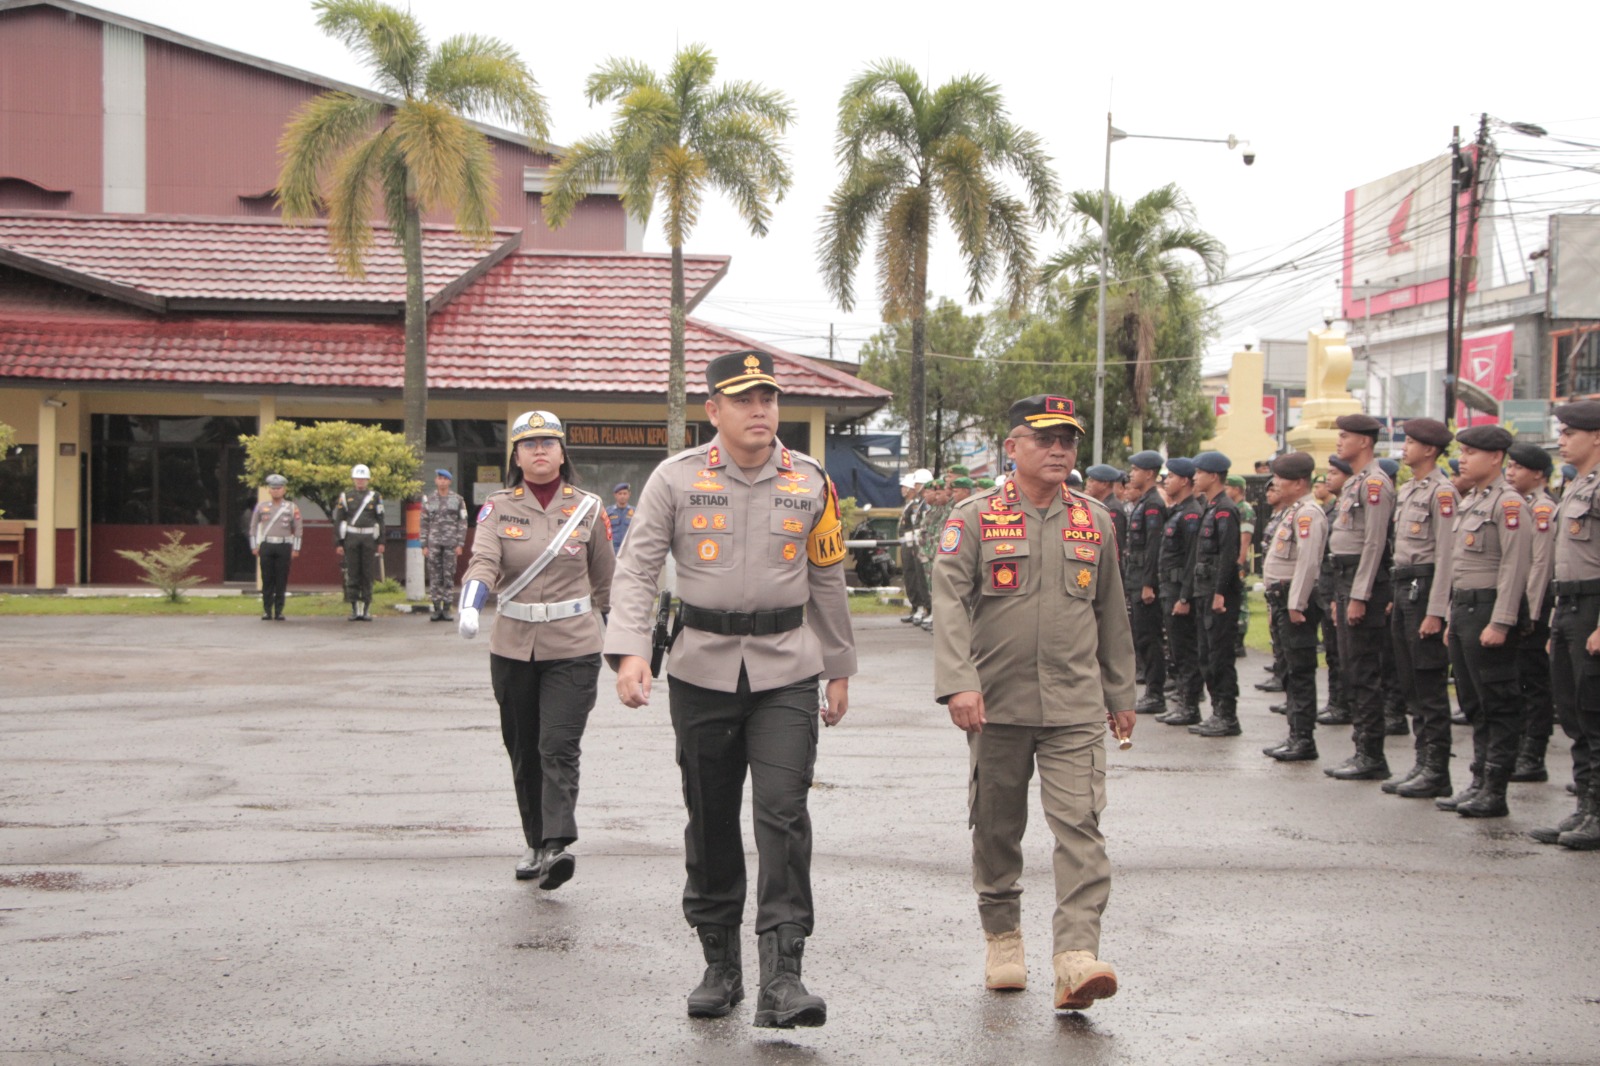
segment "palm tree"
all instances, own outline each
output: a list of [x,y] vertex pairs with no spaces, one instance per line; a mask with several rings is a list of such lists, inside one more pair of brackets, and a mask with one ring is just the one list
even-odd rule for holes
[[344,272],[362,277],[364,260],[373,242],[374,196],[380,194],[390,230],[403,255],[407,279],[405,317],[404,434],[419,458],[426,448],[427,360],[421,214],[441,207],[451,212],[459,232],[486,248],[495,211],[495,169],[490,143],[466,116],[508,120],[537,146],[548,140],[548,109],[531,73],[509,44],[477,35],[456,35],[432,47],[414,16],[377,0],[316,0],[319,28],[344,43],[374,72],[378,90],[393,100],[390,104],[339,92],[323,93],[297,108],[281,137],[278,201],[286,222],[309,221],[325,206],[331,247]]
[[625,210],[641,224],[647,223],[658,195],[664,203],[664,230],[671,252],[670,355],[668,389],[668,447],[671,454],[684,447],[685,411],[683,245],[693,231],[708,189],[728,194],[754,236],[765,236],[773,203],[780,202],[793,182],[781,137],[794,118],[786,96],[746,81],[712,85],[718,61],[705,46],[696,44],[680,49],[663,77],[637,61],[610,58],[586,80],[586,94],[591,105],[614,100],[618,110],[610,131],[574,143],[553,170],[554,186],[545,201],[546,217],[552,227],[564,225],[580,200],[599,183],[616,181]]
[[[933,230],[942,210],[953,228],[967,268],[969,303],[978,301],[995,273],[1003,274],[1009,311],[1020,312],[1033,282],[1034,253],[1029,227],[1053,224],[1058,186],[1038,137],[1008,121],[998,87],[986,79],[968,74],[931,91],[908,64],[886,59],[859,74],[844,90],[839,105],[836,153],[845,173],[825,209],[817,250],[826,285],[843,310],[854,308],[853,278],[871,229],[876,225],[878,278],[883,318],[891,324],[910,320],[912,355],[910,382],[909,452],[917,466],[925,464],[925,372],[928,259]],[[1002,182],[1008,170],[1021,178],[1027,202],[1011,194]]]
[[[1188,314],[1187,298],[1193,291],[1192,266],[1176,253],[1193,253],[1209,282],[1221,278],[1227,257],[1222,242],[1196,226],[1192,203],[1175,184],[1167,184],[1140,197],[1131,207],[1115,196],[1109,205],[1107,291],[1108,337],[1127,364],[1133,415],[1130,427],[1133,450],[1142,449],[1143,421],[1148,406],[1157,352],[1157,330],[1162,314]],[[1080,189],[1069,196],[1069,214],[1079,220],[1080,236],[1072,245],[1050,257],[1040,272],[1045,285],[1063,284],[1053,297],[1064,300],[1070,316],[1079,323],[1095,308],[1100,275],[1102,191]]]

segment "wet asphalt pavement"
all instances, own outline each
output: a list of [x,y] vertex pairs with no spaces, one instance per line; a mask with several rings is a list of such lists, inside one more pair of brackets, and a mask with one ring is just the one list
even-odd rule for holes
[[[1349,754],[1349,728],[1319,730],[1322,763],[1278,765],[1258,753],[1285,730],[1250,684],[1262,678],[1260,655],[1240,663],[1245,736],[1205,741],[1141,716],[1131,752],[1112,751],[1106,828],[1115,872],[1101,952],[1120,972],[1121,994],[1080,1015],[1051,1012],[1049,840],[1041,818],[1029,827],[1024,902],[1030,989],[986,994],[965,824],[966,743],[931,699],[931,639],[891,618],[857,619],[862,668],[845,722],[823,734],[812,803],[817,930],[807,946],[805,980],[829,1001],[826,1028],[785,1032],[752,1029],[756,944],[744,927],[749,998],[727,1020],[693,1022],[682,1007],[704,964],[679,908],[683,812],[662,685],[650,709],[626,711],[604,681],[585,741],[576,879],[551,894],[512,877],[521,839],[487,674],[487,648],[419,618],[290,620],[9,617],[0,621],[6,680],[0,695],[0,1063],[932,1063],[1594,1063],[1600,1054],[1600,856],[1540,846],[1522,834],[1571,810],[1565,742],[1550,755],[1551,784],[1511,786],[1511,818],[1474,822],[1320,773]],[[1389,738],[1391,767],[1409,767],[1411,738]],[[1458,728],[1454,772],[1462,780],[1470,738]]]

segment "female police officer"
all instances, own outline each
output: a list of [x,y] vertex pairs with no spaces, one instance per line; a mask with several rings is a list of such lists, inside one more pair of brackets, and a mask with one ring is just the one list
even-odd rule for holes
[[548,411],[528,411],[513,423],[506,488],[494,493],[479,511],[472,560],[464,573],[458,629],[467,640],[478,634],[479,611],[492,588],[498,595],[498,615],[490,640],[491,681],[501,713],[502,734],[510,759],[527,850],[515,868],[518,880],[538,879],[541,889],[554,889],[572,877],[576,858],[564,849],[578,837],[574,814],[578,789],[580,745],[587,718],[595,703],[602,642],[600,614],[607,610],[615,556],[599,497],[577,488],[561,422]]

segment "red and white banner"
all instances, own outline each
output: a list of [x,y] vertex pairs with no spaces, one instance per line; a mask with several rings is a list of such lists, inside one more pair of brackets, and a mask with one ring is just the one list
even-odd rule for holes
[[[1471,383],[1502,403],[1512,397],[1514,327],[1507,326],[1463,336],[1459,372],[1460,379]],[[1458,427],[1499,423],[1500,417],[1469,409],[1458,400],[1454,419]]]
[[[1276,396],[1269,395],[1263,397],[1261,409],[1265,432],[1276,437],[1277,431],[1278,402]],[[1230,405],[1230,398],[1225,394],[1220,394],[1215,399],[1215,406],[1214,413],[1219,416],[1229,413]]]

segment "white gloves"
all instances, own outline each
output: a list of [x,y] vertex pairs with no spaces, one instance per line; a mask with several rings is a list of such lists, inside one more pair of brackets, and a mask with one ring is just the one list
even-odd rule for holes
[[471,607],[461,607],[458,612],[458,631],[463,638],[469,640],[474,639],[479,631],[479,609]]

